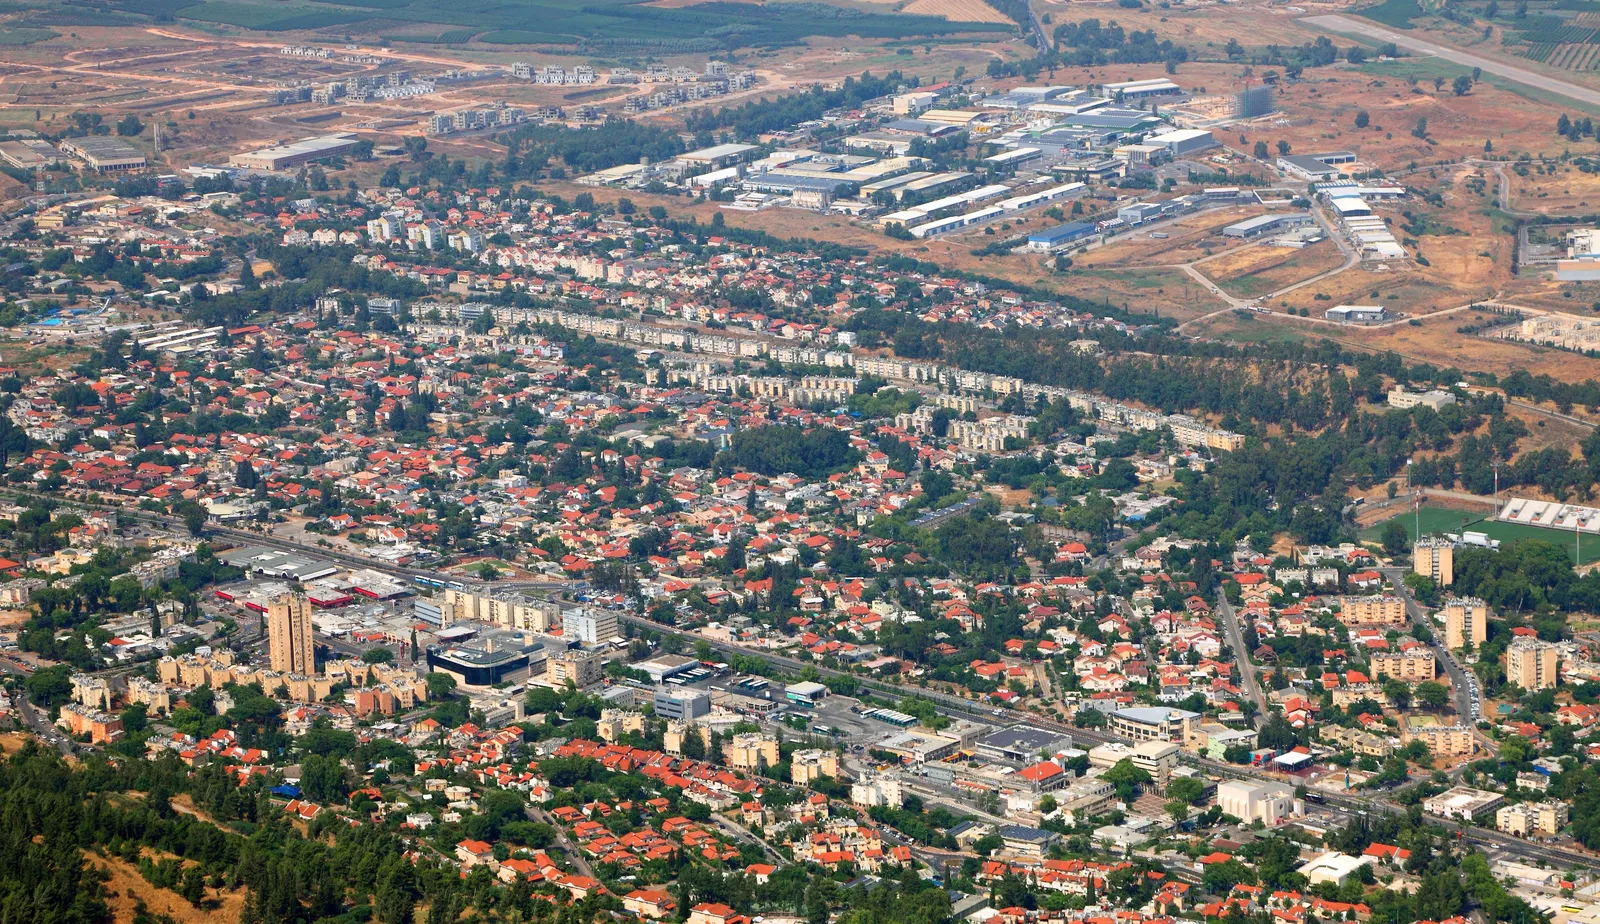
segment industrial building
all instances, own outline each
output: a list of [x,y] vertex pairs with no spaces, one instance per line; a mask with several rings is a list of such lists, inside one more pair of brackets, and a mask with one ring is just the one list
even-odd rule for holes
[[63,152],[82,161],[89,167],[101,173],[119,173],[130,172],[144,169],[148,162],[143,152],[127,142],[116,138],[90,136],[92,137],[63,139],[59,145]]
[[1251,238],[1265,234],[1305,227],[1315,223],[1308,213],[1277,213],[1259,216],[1229,225],[1222,230],[1226,237]]
[[1144,144],[1162,147],[1168,155],[1179,157],[1195,152],[1221,146],[1211,131],[1198,129],[1177,129],[1145,138]]
[[232,159],[233,165],[246,168],[273,171],[288,169],[348,152],[354,149],[361,139],[351,134],[333,134],[260,149],[235,155]]
[[1328,309],[1325,313],[1325,319],[1345,323],[1378,323],[1390,320],[1385,306],[1347,305],[1341,305]]
[[1027,245],[1030,250],[1043,251],[1052,250],[1079,240],[1093,237],[1096,232],[1095,224],[1087,222],[1072,222],[1034,233],[1029,235]]
[[1286,174],[1312,182],[1336,179],[1342,175],[1341,171],[1334,166],[1314,156],[1302,155],[1285,155],[1277,159],[1276,166]]

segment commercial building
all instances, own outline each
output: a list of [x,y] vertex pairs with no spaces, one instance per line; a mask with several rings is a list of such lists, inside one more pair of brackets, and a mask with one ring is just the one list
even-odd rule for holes
[[718,168],[743,160],[747,154],[756,150],[756,146],[742,143],[725,143],[682,154],[678,159],[684,163],[699,166]]
[[1570,806],[1564,802],[1552,802],[1524,803],[1500,807],[1496,813],[1496,828],[1502,832],[1522,837],[1533,836],[1554,836],[1569,822]]
[[1400,409],[1409,409],[1420,406],[1429,408],[1436,411],[1445,406],[1458,403],[1456,397],[1449,392],[1437,389],[1419,393],[1408,392],[1402,386],[1396,385],[1388,394],[1386,399],[1388,406]]
[[563,634],[568,638],[577,640],[587,645],[595,645],[609,642],[621,636],[619,617],[614,611],[589,607],[584,607],[566,613],[562,620]]
[[1375,861],[1372,856],[1355,857],[1335,852],[1328,852],[1302,865],[1297,871],[1306,877],[1309,883],[1313,886],[1324,883],[1341,886],[1357,873],[1362,866],[1372,865]]
[[1056,837],[1054,832],[1021,825],[1002,825],[998,832],[1003,842],[1003,849],[1014,856],[1042,860]]
[[691,671],[699,665],[699,661],[693,657],[671,654],[661,654],[653,658],[632,665],[635,669],[643,671],[653,683],[661,684],[668,678]]
[[539,645],[523,648],[490,642],[479,646],[442,649],[432,645],[426,651],[426,662],[430,670],[447,673],[454,677],[460,685],[468,687],[489,687],[502,683],[515,683],[527,680],[533,672],[532,667],[536,655],[542,661],[547,654]]
[[825,697],[828,692],[827,687],[821,683],[806,681],[796,683],[786,686],[786,697],[789,701],[808,706]]
[[1219,783],[1217,790],[1217,804],[1223,813],[1233,816],[1248,824],[1258,820],[1271,827],[1296,814],[1296,808],[1293,789],[1283,784],[1266,782],[1256,783],[1234,780]]
[[[1471,646],[1475,647],[1483,644],[1487,636],[1488,610],[1486,602],[1478,598],[1453,598],[1446,601],[1443,611],[1445,620],[1447,649],[1454,651]],[[1448,559],[1444,571],[1450,574],[1450,567]]]
[[1509,645],[1506,654],[1506,681],[1530,692],[1556,687],[1558,681],[1559,649],[1556,645],[1531,638],[1518,638]]
[[1411,737],[1426,744],[1432,756],[1450,758],[1472,756],[1476,746],[1474,730],[1471,726],[1455,725],[1453,726],[1420,726],[1411,729]]
[[1179,746],[1167,740],[1148,740],[1138,744],[1132,749],[1131,763],[1135,768],[1143,770],[1149,774],[1158,793],[1164,793],[1178,762]]
[[130,172],[144,169],[148,162],[143,152],[127,142],[115,138],[92,136],[91,137],[67,139],[60,141],[60,147],[63,152],[78,159],[99,173],[119,173]]
[[1372,675],[1377,678],[1389,678],[1398,679],[1410,683],[1433,680],[1437,671],[1436,660],[1432,651],[1425,646],[1418,644],[1404,651],[1375,653],[1371,658]]
[[1192,738],[1195,725],[1200,717],[1199,713],[1168,707],[1138,707],[1117,710],[1112,715],[1111,731],[1128,739],[1139,742],[1145,741],[1186,742]]
[[1389,317],[1385,306],[1347,305],[1341,305],[1329,309],[1324,313],[1327,320],[1345,323],[1377,323],[1387,321]]
[[661,688],[656,690],[653,700],[653,707],[657,716],[669,720],[692,720],[709,713],[711,706],[711,696],[704,691]]
[[1252,238],[1266,234],[1297,229],[1314,224],[1312,217],[1305,213],[1275,213],[1255,217],[1226,226],[1223,230],[1224,236],[1240,238]]
[[1102,86],[1102,93],[1107,96],[1126,101],[1166,95],[1182,95],[1183,89],[1168,78],[1151,78],[1131,81],[1107,83]]
[[987,758],[1022,763],[1027,763],[1047,757],[1072,747],[1072,740],[1070,736],[1060,732],[1050,731],[1026,725],[1017,725],[996,730],[978,739],[975,744],[978,753]]
[[1404,600],[1398,596],[1375,595],[1371,596],[1344,596],[1341,600],[1340,620],[1347,626],[1392,625],[1403,625],[1407,620]]
[[1486,816],[1505,802],[1504,796],[1498,793],[1478,790],[1463,786],[1457,786],[1424,801],[1423,807],[1426,812],[1441,817],[1473,821]]
[[351,134],[331,134],[233,155],[232,164],[243,168],[273,171],[288,169],[350,152],[360,143],[360,138]]
[[314,650],[312,612],[309,599],[303,594],[284,594],[272,600],[268,607],[266,617],[269,641],[269,662],[274,671],[283,674],[298,674],[310,676],[316,673]]
[[[1454,545],[1453,541],[1440,537],[1423,537],[1414,545],[1413,566],[1414,573],[1431,578],[1437,587],[1444,587],[1453,584],[1453,561]],[[1474,639],[1474,644],[1481,642],[1483,621],[1478,621],[1478,637]],[[1460,644],[1452,643],[1448,646],[1452,650],[1460,648]]]

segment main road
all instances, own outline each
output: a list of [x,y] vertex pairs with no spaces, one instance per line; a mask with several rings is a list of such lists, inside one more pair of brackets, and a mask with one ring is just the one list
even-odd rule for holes
[[1458,48],[1419,38],[1402,30],[1391,29],[1358,17],[1332,14],[1301,18],[1300,22],[1327,32],[1358,35],[1383,42],[1391,42],[1403,49],[1435,56],[1468,68],[1480,68],[1483,72],[1496,75],[1535,89],[1565,97],[1570,100],[1600,109],[1600,90],[1594,89]]
[[1257,706],[1257,714],[1253,720],[1253,725],[1258,728],[1263,724],[1269,712],[1266,698],[1251,660],[1251,653],[1246,646],[1237,613],[1224,594],[1218,594],[1216,611],[1221,620],[1229,645],[1232,649],[1241,674],[1241,684],[1246,694]]

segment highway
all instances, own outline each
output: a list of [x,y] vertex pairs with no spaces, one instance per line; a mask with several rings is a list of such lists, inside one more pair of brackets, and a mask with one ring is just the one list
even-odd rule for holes
[[1298,21],[1319,30],[1338,34],[1357,35],[1383,42],[1392,42],[1401,49],[1435,56],[1470,69],[1476,67],[1488,73],[1595,108],[1600,108],[1600,91],[1482,55],[1419,38],[1403,30],[1390,29],[1359,17],[1330,14],[1302,18]]

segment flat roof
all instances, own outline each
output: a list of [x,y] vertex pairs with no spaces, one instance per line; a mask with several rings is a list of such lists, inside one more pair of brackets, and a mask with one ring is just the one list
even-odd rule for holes
[[725,143],[682,154],[680,159],[693,160],[710,160],[739,155],[757,149],[755,145],[736,143]]
[[314,154],[324,150],[340,147],[357,140],[354,134],[341,133],[315,137],[280,145],[268,147],[246,152],[242,156],[281,158],[309,154]]
[[977,744],[1000,750],[1020,751],[1025,749],[1035,754],[1041,749],[1068,738],[1067,734],[1047,730],[1027,725],[1018,725],[996,730],[978,739]]

